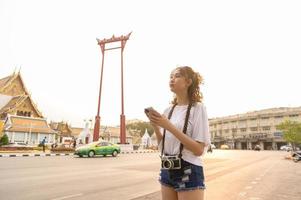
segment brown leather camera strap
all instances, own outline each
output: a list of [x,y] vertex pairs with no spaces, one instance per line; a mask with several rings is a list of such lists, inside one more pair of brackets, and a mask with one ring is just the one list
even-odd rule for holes
[[[192,105],[192,104],[191,102],[188,106],[186,114],[185,121],[183,129],[182,133],[183,132],[185,135],[188,127],[188,123],[190,112]],[[162,143],[161,158],[164,154],[164,149],[166,129],[164,129],[163,134]],[[168,115],[168,119],[170,120],[175,107],[176,107],[177,104],[174,104],[170,111]],[[181,142],[180,147],[179,158],[183,157],[182,156],[183,145]]]

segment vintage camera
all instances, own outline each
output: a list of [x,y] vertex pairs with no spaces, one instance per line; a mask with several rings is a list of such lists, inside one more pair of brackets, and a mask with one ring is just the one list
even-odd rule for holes
[[161,168],[164,169],[172,170],[173,169],[181,169],[181,159],[177,156],[162,156],[161,159]]

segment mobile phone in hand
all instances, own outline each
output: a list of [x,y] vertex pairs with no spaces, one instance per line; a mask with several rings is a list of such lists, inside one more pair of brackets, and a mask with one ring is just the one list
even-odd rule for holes
[[149,108],[145,108],[144,111],[147,116],[149,115],[149,112],[151,112],[157,115],[159,115],[161,114],[152,107],[147,107]]
[[145,108],[144,111],[147,116],[148,114],[152,109],[153,111],[155,110],[151,107],[147,107],[149,108]]

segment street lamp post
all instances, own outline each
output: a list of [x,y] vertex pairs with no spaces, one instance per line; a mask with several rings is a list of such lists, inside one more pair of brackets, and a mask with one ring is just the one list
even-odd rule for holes
[[[126,42],[129,38],[131,34],[131,31],[129,34],[125,36],[115,37],[114,35],[110,38],[101,40],[97,39],[98,44],[101,48],[102,56],[102,62],[101,73],[100,84],[98,102],[98,107],[97,114],[95,118],[94,132],[93,137],[93,141],[98,141],[99,137],[100,121],[100,117],[99,113],[100,109],[101,94],[102,86],[103,73],[104,61],[104,54],[106,50],[122,49],[121,50],[121,105],[120,126],[120,141],[121,145],[126,143],[125,125],[124,104],[124,97],[123,76],[123,53]],[[118,47],[108,48],[105,48],[105,45],[109,43],[113,43],[115,42],[119,42],[122,44]]]

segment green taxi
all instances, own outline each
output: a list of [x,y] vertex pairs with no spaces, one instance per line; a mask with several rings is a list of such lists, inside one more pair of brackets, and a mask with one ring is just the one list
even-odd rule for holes
[[120,149],[119,145],[115,144],[105,141],[96,141],[98,142],[93,142],[83,146],[77,147],[74,154],[79,156],[80,157],[86,156],[90,157],[94,157],[96,155],[101,155],[105,156],[107,155],[111,155],[114,157],[115,157],[120,153]]

